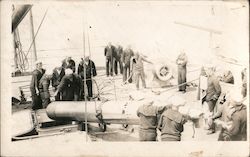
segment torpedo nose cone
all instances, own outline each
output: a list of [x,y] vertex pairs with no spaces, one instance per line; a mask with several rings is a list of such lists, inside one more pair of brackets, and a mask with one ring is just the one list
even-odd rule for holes
[[56,112],[55,114],[56,106],[54,103],[50,103],[47,107],[46,110],[47,116],[52,119],[56,117]]

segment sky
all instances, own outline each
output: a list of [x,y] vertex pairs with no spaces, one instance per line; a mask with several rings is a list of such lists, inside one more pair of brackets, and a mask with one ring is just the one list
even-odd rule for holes
[[[173,62],[182,49],[187,53],[190,64],[199,65],[206,63],[213,63],[216,59],[215,54],[219,54],[227,57],[236,59],[243,63],[248,63],[249,56],[248,39],[249,32],[248,17],[248,6],[238,2],[224,2],[216,1],[204,2],[206,1],[189,3],[185,2],[159,1],[145,1],[141,2],[121,1],[91,1],[83,2],[75,1],[71,3],[64,2],[46,3],[39,2],[34,4],[32,8],[35,32],[36,32],[47,9],[49,9],[39,31],[36,38],[36,45],[38,58],[44,62],[45,67],[49,68],[60,64],[61,60],[67,56],[72,56],[77,63],[84,54],[84,39],[85,41],[85,55],[89,55],[95,62],[97,66],[105,66],[104,48],[110,40],[114,45],[120,44],[125,48],[130,44],[134,50],[146,55],[155,62]],[[18,27],[20,35],[23,51],[27,51],[31,43],[30,22],[29,13]],[[207,31],[176,24],[176,22],[183,23],[194,26],[218,31],[222,34],[212,34]],[[28,57],[32,58],[32,52],[30,52]],[[31,61],[30,69],[34,68]]]

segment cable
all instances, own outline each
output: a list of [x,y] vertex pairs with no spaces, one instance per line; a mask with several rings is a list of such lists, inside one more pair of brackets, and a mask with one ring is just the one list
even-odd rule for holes
[[190,81],[177,85],[174,86],[165,90],[160,92],[161,93],[171,90],[178,88],[180,86],[185,85],[194,81],[199,80],[199,78],[195,78],[197,79],[194,79]]
[[33,44],[38,33],[45,18],[47,14],[48,10],[48,8],[47,8],[45,13],[40,24],[39,25],[39,26],[36,32],[31,44],[28,50],[26,55],[25,55],[27,58],[27,54],[28,55]]
[[[28,70],[26,69],[29,67],[29,63],[27,58],[22,50],[22,45],[20,39],[19,31],[17,27],[14,32],[14,39],[15,47],[15,63],[17,67],[15,67],[21,70],[22,71]],[[18,51],[16,51],[17,50],[18,48]]]

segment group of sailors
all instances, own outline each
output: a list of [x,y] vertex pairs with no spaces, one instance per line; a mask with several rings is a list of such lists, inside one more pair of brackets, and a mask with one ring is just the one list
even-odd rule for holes
[[[247,101],[246,68],[242,72],[242,87],[235,87],[226,93],[222,93],[221,86],[219,81],[234,84],[234,79],[231,72],[226,71],[221,77],[215,76],[215,67],[202,67],[201,76],[207,77],[207,87],[205,90],[205,94],[201,96],[203,108],[208,109],[204,111],[204,129],[207,130],[207,135],[214,134],[216,130],[220,130],[218,141],[246,141],[247,139]],[[140,141],[156,141],[160,139],[162,141],[181,141],[181,135],[184,130],[184,124],[189,120],[194,121],[194,119],[187,113],[180,112],[179,109],[185,106],[189,102],[180,96],[176,95],[170,98],[166,106],[160,106],[154,105],[154,100],[148,100],[138,108],[137,115],[140,119],[139,137]],[[180,66],[178,75],[179,91],[184,92],[186,91],[186,86],[182,86],[186,78],[181,78],[186,75],[186,69]],[[178,57],[185,61],[175,61],[179,66],[180,64],[185,65],[187,60],[184,53]]]
[[137,115],[140,119],[139,137],[140,141],[157,141],[157,131],[158,129],[161,133],[160,132],[161,141],[181,141],[181,133],[184,131],[183,126],[186,122],[188,119],[187,115],[182,114],[178,111],[180,106],[185,106],[186,102],[183,98],[178,96],[174,96],[169,100],[168,105],[164,106],[158,106],[154,105],[154,100],[150,99],[146,99],[146,100],[143,105],[140,106],[137,111]]
[[[34,110],[42,108],[46,108],[51,101],[50,97],[51,97],[49,90],[50,84],[52,85],[54,92],[55,101],[70,101],[89,100],[93,98],[93,79],[97,74],[95,64],[88,56],[81,60],[77,68],[74,60],[69,56],[64,59],[61,64],[53,69],[53,71],[48,69],[43,69],[43,64],[39,60],[35,62],[36,68],[32,73],[32,77],[30,85],[31,96],[32,100],[32,107]],[[119,66],[119,71],[123,76],[123,80],[124,84],[132,81],[132,77],[135,78],[136,84],[137,89],[139,89],[139,80],[142,79],[142,86],[146,89],[145,75],[144,73],[143,62],[147,62],[151,64],[153,63],[149,61],[142,55],[137,52],[136,53],[132,50],[130,44],[124,51],[122,46],[118,45],[115,48],[110,41],[104,49],[104,54],[106,57],[106,73],[107,77],[113,76],[113,73],[118,74],[118,64]]]
[[[136,85],[136,89],[139,90],[139,85],[140,79],[142,82],[142,87],[146,89],[146,86],[144,68],[143,62],[148,62],[146,63],[152,64],[152,62],[146,59],[148,58],[136,51],[132,50],[131,45],[128,45],[124,50],[121,45],[117,44],[117,46],[112,45],[110,41],[106,47],[105,47],[104,51],[104,55],[106,58],[106,73],[107,77],[112,76],[113,76],[113,73],[118,74],[118,69],[120,69],[120,74],[124,75],[123,76],[123,83],[125,84],[130,83],[133,81]],[[119,63],[119,68],[118,66]]]
[[32,77],[30,87],[32,102],[32,109],[35,110],[43,108],[46,108],[51,101],[51,97],[49,89],[51,83],[53,88],[54,92],[55,101],[71,101],[88,100],[92,99],[93,95],[92,84],[92,78],[96,76],[97,74],[94,62],[87,56],[83,59],[82,59],[78,66],[77,72],[76,74],[76,70],[75,61],[70,57],[66,57],[62,62],[62,64],[50,71],[49,69],[45,70],[41,61],[36,61],[36,69],[32,73]]
[[[235,140],[237,141],[246,140],[246,130],[247,120],[246,103],[242,102],[246,100],[247,93],[246,76],[246,69],[243,69],[242,74],[242,87],[232,89],[231,92],[222,93],[221,86],[219,82],[220,81],[227,83],[234,84],[234,78],[232,72],[229,70],[224,72],[223,75],[216,75],[216,68],[211,65],[206,67],[202,67],[200,75],[207,78],[207,87],[205,90],[204,94],[199,97],[202,101],[202,105],[207,109],[204,114],[205,124],[205,128],[207,131],[207,135],[214,134],[219,127],[220,133],[218,139],[220,141]],[[179,96],[177,96],[170,99],[168,105],[159,107],[153,105],[155,101],[151,100],[139,107],[137,111],[137,115],[140,119],[140,126],[139,135],[140,141],[157,141],[157,130],[159,130],[162,141],[181,141],[181,134],[184,129],[183,125],[189,120],[193,120],[190,116],[179,112],[179,108],[184,106],[188,102]],[[145,76],[143,62],[152,63],[151,61],[147,60],[147,57],[137,52],[133,51],[130,45],[124,50],[120,45],[114,46],[110,43],[104,48],[104,54],[106,57],[106,76],[113,76],[113,67],[116,75],[118,74],[117,64],[119,63],[120,73],[123,74],[123,83],[135,82],[137,91],[139,88],[139,80],[142,79],[142,87],[146,88]],[[187,68],[188,58],[185,52],[183,50],[177,57],[176,62],[178,69],[178,83],[177,87],[179,91],[185,93],[187,88]],[[200,88],[197,93],[200,94]]]
[[[189,120],[193,121],[192,117],[187,113],[180,112],[180,108],[184,106],[188,102],[180,96],[175,96],[169,100],[168,105],[164,106],[159,106],[155,105],[153,100],[148,101],[139,107],[137,111],[137,115],[140,119],[139,136],[140,141],[181,141],[182,132],[184,131],[184,124]],[[220,131],[218,138],[218,141],[247,141],[247,115],[246,104],[242,95],[234,89],[226,95],[227,99],[224,103],[219,103],[217,111],[210,115],[207,120],[209,124],[210,128],[204,128],[210,130],[209,134],[215,132],[215,124],[217,129],[216,130]]]
[[[222,93],[219,81],[234,84],[234,79],[231,71],[226,71],[223,75],[219,77],[215,75],[216,68],[212,67],[202,67],[200,75],[207,77],[207,88],[205,91],[205,95],[201,95],[202,105],[206,105],[208,109],[204,115],[208,135],[215,133],[217,126],[220,126],[221,130],[218,140],[246,140],[246,128],[247,122],[246,117],[246,105],[242,102],[246,99],[247,93],[247,89],[246,68],[242,72],[242,84],[241,91],[235,89],[229,93]],[[94,62],[88,56],[80,61],[76,72],[75,61],[70,57],[66,57],[59,66],[54,68],[53,71],[43,69],[41,60],[36,62],[36,68],[33,72],[30,87],[32,102],[32,108],[35,110],[46,107],[51,102],[49,88],[50,84],[53,86],[55,101],[70,101],[89,100],[93,98],[93,92],[92,87],[93,79],[97,74]],[[140,119],[140,125],[139,136],[141,141],[157,141],[157,128],[161,133],[161,141],[181,141],[181,134],[184,130],[183,126],[190,118],[190,116],[183,114],[178,110],[188,102],[181,97],[174,97],[169,100],[169,105],[162,107],[155,106],[152,99],[137,109],[137,114]],[[124,49],[121,45],[113,46],[110,41],[104,49],[104,55],[106,58],[106,76],[118,75],[118,69],[123,76],[123,84],[132,83],[132,77],[136,85],[136,89],[139,90],[139,80],[142,80],[142,87],[146,88],[144,68],[143,61],[152,64],[145,56],[132,50],[131,45]],[[185,93],[187,85],[186,79],[187,71],[187,55],[182,51],[176,60],[178,71],[178,91]]]
[[[123,76],[123,82],[124,84],[134,82],[136,86],[136,89],[139,90],[139,85],[141,79],[143,89],[144,88],[146,88],[145,74],[144,69],[144,62],[151,64],[153,64],[149,59],[148,61],[147,56],[146,56],[142,54],[137,51],[132,50],[131,45],[128,45],[124,50],[121,45],[117,44],[117,46],[112,45],[110,41],[104,50],[104,55],[106,58],[106,73],[107,77],[112,76],[113,76],[113,73],[118,74],[118,69],[120,69],[120,72]],[[187,55],[183,52],[182,51],[176,60],[176,63],[178,67],[178,77],[179,91],[186,93],[186,75],[187,71],[186,68],[188,60],[187,59]],[[118,63],[119,65],[120,68],[118,68]]]

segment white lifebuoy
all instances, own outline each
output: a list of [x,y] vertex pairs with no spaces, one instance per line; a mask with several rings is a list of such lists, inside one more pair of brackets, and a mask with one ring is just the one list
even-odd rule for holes
[[155,73],[157,78],[162,81],[167,81],[171,79],[173,75],[172,70],[169,66],[165,64],[166,65],[159,65],[155,66]]

